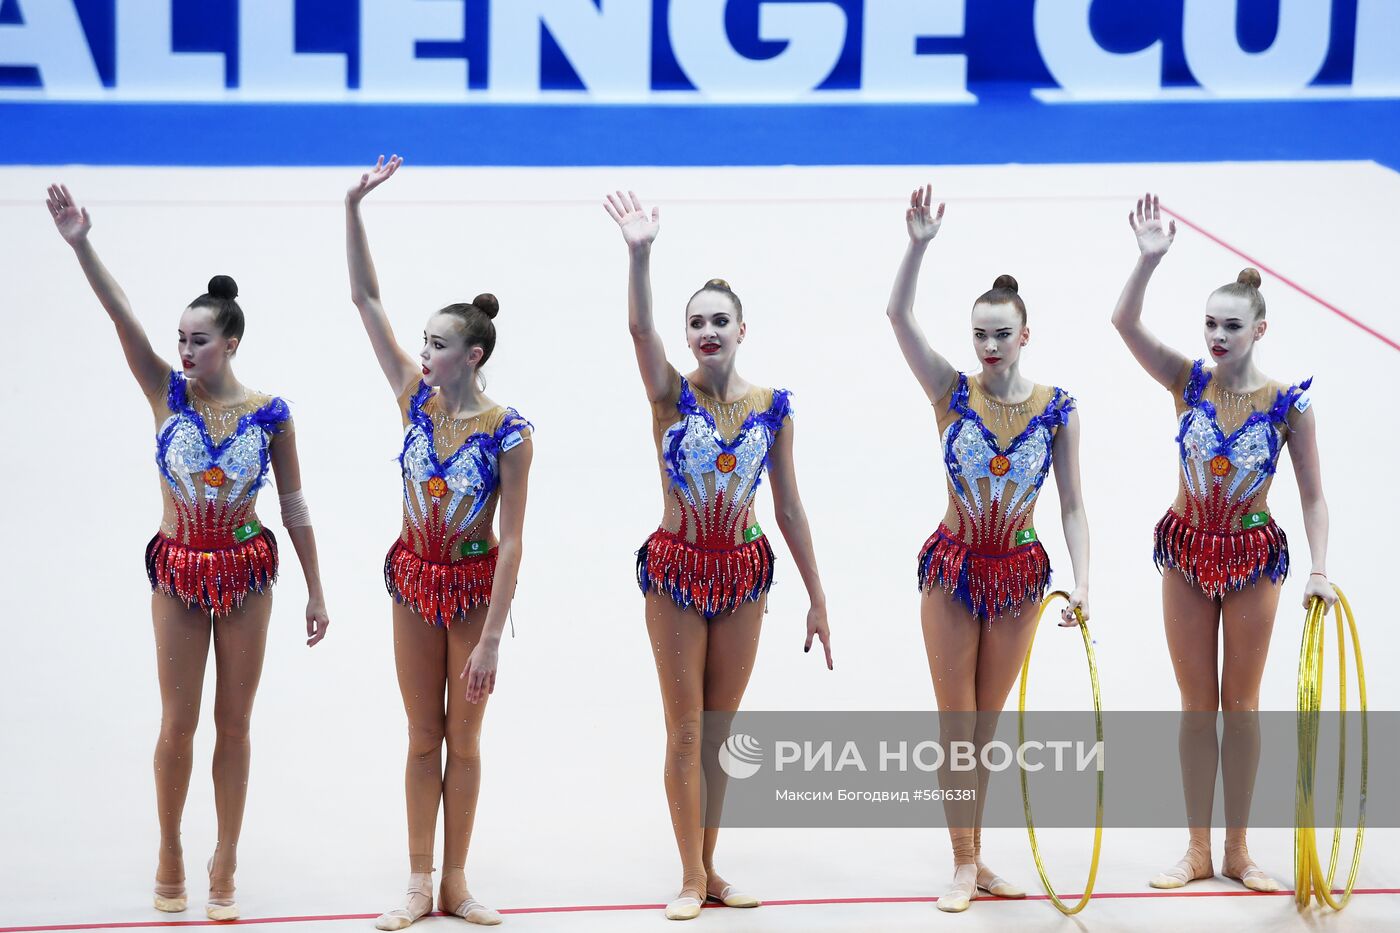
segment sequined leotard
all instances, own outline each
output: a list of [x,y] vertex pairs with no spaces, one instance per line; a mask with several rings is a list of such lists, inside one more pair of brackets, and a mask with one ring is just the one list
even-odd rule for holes
[[681,608],[695,607],[707,620],[738,607],[744,601],[758,599],[772,584],[772,549],[753,517],[753,504],[774,442],[791,410],[788,391],[755,387],[737,402],[725,403],[697,391],[678,371],[671,370],[671,391],[653,405],[653,426],[665,506],[663,522],[637,552],[637,578],[643,592],[652,589],[667,595]]
[[268,478],[273,436],[291,431],[290,412],[284,400],[255,392],[239,405],[224,406],[196,397],[183,374],[171,371],[163,391],[150,397],[157,424],[156,460],[162,482],[163,515],[160,532],[149,542],[145,559],[152,588],[179,598],[190,606],[198,604],[215,615],[227,615],[252,591],[261,592],[276,579],[278,557],[276,539],[258,520],[255,509],[257,493]]
[[1174,568],[1212,597],[1253,584],[1264,574],[1275,584],[1287,576],[1289,559],[1286,536],[1268,514],[1266,497],[1289,433],[1289,412],[1307,410],[1310,379],[1292,387],[1270,382],[1253,393],[1231,393],[1213,384],[1212,373],[1198,360],[1184,366],[1173,387],[1178,419],[1179,490],[1175,502],[1156,527],[1154,557],[1159,569]]
[[1032,525],[1034,505],[1051,466],[1054,439],[1059,427],[1067,422],[1076,402],[1063,389],[1036,385],[1027,401],[1008,406],[986,397],[977,381],[960,373],[946,400],[936,403],[948,488],[948,507],[943,521],[921,550],[918,566],[918,583],[925,592],[939,587],[959,601],[980,621],[1008,612],[1017,612],[1027,600],[1039,600],[1049,582],[1050,565]]
[[496,562],[496,541],[492,527],[499,494],[499,457],[530,438],[532,427],[515,409],[498,406],[471,418],[457,419],[442,413],[439,397],[421,380],[399,399],[405,430],[399,461],[403,480],[403,521],[401,535],[387,554],[384,571],[388,592],[431,623],[447,626],[473,607],[489,603]]

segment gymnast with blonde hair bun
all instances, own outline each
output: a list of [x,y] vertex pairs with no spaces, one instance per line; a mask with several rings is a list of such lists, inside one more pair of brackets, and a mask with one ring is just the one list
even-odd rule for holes
[[756,493],[766,472],[771,484],[777,521],[809,596],[804,651],[821,638],[828,668],[832,666],[826,606],[805,511],[798,492],[794,467],[792,414],[787,391],[749,384],[736,370],[736,354],[748,334],[740,298],[726,280],[710,279],[689,298],[683,320],[686,339],[698,365],[684,376],[669,363],[653,320],[649,256],[660,226],[658,208],[648,213],[635,194],[616,192],[603,205],[621,231],[629,253],[628,323],[638,367],[651,409],[663,511],[661,523],[637,551],[637,575],[662,696],[667,737],[663,778],[682,869],[681,893],[665,909],[669,920],[694,919],[707,899],[732,907],[758,907],[760,899],[721,878],[713,863],[726,775],[712,765],[729,730],[718,726],[738,708],[751,674],[774,567],[773,550],[754,513]]
[[[1148,194],[1128,215],[1140,252],[1111,320],[1141,368],[1171,394],[1177,418],[1178,488],[1175,500],[1155,528],[1154,559],[1161,573],[1165,633],[1183,710],[1178,739],[1189,835],[1188,851],[1176,865],[1149,880],[1154,888],[1176,888],[1214,875],[1211,851],[1211,818],[1217,769],[1223,773],[1226,828],[1223,874],[1254,891],[1279,891],[1282,886],[1254,863],[1245,840],[1259,753],[1259,693],[1282,584],[1291,568],[1287,538],[1268,511],[1267,497],[1283,447],[1288,447],[1299,490],[1312,563],[1302,596],[1305,608],[1317,596],[1329,607],[1338,599],[1326,576],[1328,514],[1322,488],[1315,415],[1307,392],[1311,379],[1293,385],[1271,379],[1256,366],[1255,351],[1269,329],[1259,271],[1249,268],[1211,293],[1205,305],[1203,337],[1214,365],[1191,359],[1161,342],[1141,321],[1148,281],[1175,239],[1175,221],[1163,225],[1158,197]],[[1225,712],[1221,739],[1216,736],[1218,711]]]
[[1034,505],[1053,466],[1060,503],[1062,525],[1076,580],[1061,616],[1061,627],[1077,626],[1076,612],[1088,619],[1089,534],[1079,472],[1079,419],[1074,398],[1062,388],[1037,384],[1022,374],[1019,363],[1032,335],[1016,278],[1002,274],[971,306],[970,334],[980,370],[975,374],[960,371],[930,343],[913,314],[919,272],[928,247],[941,228],[945,205],[934,205],[930,186],[915,190],[904,212],[909,242],[889,299],[887,314],[906,362],[932,405],[947,479],[948,504],[943,520],[923,546],[917,564],[923,638],[940,718],[942,744],[971,741],[979,751],[976,771],[940,771],[954,864],[954,882],[936,903],[943,912],[962,912],[982,892],[1001,898],[1025,898],[1025,891],[999,876],[982,861],[981,824],[990,775],[980,751],[994,736],[998,718],[1034,636],[1041,601],[1050,580],[1050,562],[1033,523]]

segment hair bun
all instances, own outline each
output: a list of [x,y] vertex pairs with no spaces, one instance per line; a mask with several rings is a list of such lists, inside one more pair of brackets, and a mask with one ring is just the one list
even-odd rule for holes
[[997,277],[993,285],[993,289],[1004,289],[1015,293],[1019,293],[1019,286],[1017,280],[1012,276],[1008,274],[1002,274]]
[[482,312],[490,319],[494,319],[499,312],[499,303],[496,297],[490,293],[482,293],[472,300],[472,305]]
[[727,291],[733,291],[730,285],[725,279],[719,278],[714,278],[707,281],[705,288],[718,288]]
[[1251,267],[1247,267],[1238,274],[1237,282],[1257,289],[1262,283],[1261,276],[1257,269]]
[[236,299],[238,295],[238,285],[232,277],[225,275],[217,275],[210,279],[207,288],[207,293],[212,297],[228,300]]

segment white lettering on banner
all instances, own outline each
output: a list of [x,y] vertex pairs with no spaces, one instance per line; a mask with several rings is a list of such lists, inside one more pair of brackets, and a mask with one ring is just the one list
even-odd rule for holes
[[971,100],[966,88],[967,58],[960,54],[921,55],[916,53],[917,39],[924,36],[962,37],[965,30],[965,0],[927,0],[917,5],[904,0],[865,0],[862,51],[862,91],[877,98],[908,100]]
[[460,41],[464,39],[464,0],[361,0],[360,21],[360,82],[362,93],[369,96],[440,98],[465,96],[467,92],[467,63],[465,59],[421,59],[416,56],[416,43],[421,40]]
[[540,62],[541,26],[548,28],[589,92],[612,99],[645,98],[650,92],[652,0],[603,0],[600,10],[591,0],[511,0],[492,5],[490,21],[490,48],[511,52],[490,55],[490,86],[493,92],[507,96],[538,96],[540,92]]
[[330,93],[344,94],[347,82],[346,56],[332,53],[297,54],[295,48],[295,0],[239,0],[239,83],[241,89],[263,96],[294,98]]
[[1043,60],[1054,79],[1071,98],[1148,98],[1158,95],[1162,81],[1162,43],[1159,39],[1140,51],[1128,53],[1115,53],[1104,50],[1093,36],[1090,26],[1089,13],[1093,0],[1037,0],[1034,10],[1034,30]]
[[51,0],[14,0],[21,22],[17,24],[0,24],[0,64],[37,67],[45,91],[77,96],[97,94],[102,91],[101,80],[94,63],[78,16],[70,3]]
[[[758,39],[783,46],[776,55],[752,60],[736,50],[724,21],[731,0],[460,0],[350,0],[337,8],[336,29],[352,31],[351,12],[358,7],[359,36],[335,35],[333,52],[297,53],[295,41],[297,0],[238,0],[237,35],[225,43],[239,49],[238,87],[227,88],[225,55],[217,52],[175,52],[172,33],[173,0],[116,0],[112,30],[91,22],[93,49],[73,0],[0,0],[15,22],[0,23],[0,67],[36,68],[40,87],[0,84],[0,99],[199,100],[462,100],[541,101],[560,94],[587,102],[693,103],[706,100],[787,103],[977,100],[966,88],[970,56],[1006,54],[993,35],[966,36],[969,0],[865,0],[848,11],[834,0],[757,0]],[[1030,12],[1039,55],[1058,86],[1031,89],[1041,101],[1400,97],[1400,0],[1356,0],[1356,35],[1332,36],[1335,0],[1278,0],[1278,27],[1270,47],[1254,54],[1241,48],[1236,24],[1242,0],[1182,0],[1181,40],[1194,83],[1164,88],[1164,35],[1135,52],[1105,50],[1090,25],[1094,0],[1036,0]],[[490,62],[483,86],[469,91],[467,57],[419,58],[421,42],[463,42],[468,11],[489,24],[489,35],[470,37]],[[555,40],[584,87],[580,92],[544,89],[541,48],[544,29]],[[654,69],[672,54],[696,91],[658,90],[652,83]],[[1350,83],[1314,85],[1331,52],[1354,60]],[[841,83],[858,82],[858,87],[816,91],[832,74],[855,29],[861,34],[858,60],[842,64]],[[961,38],[967,51],[919,55],[919,39]],[[347,50],[358,42],[359,89],[350,88]],[[116,60],[113,86],[104,88],[95,61]],[[655,10],[666,10],[669,35],[655,38]],[[192,15],[211,16],[204,4],[188,3]]]
[[172,17],[171,0],[117,0],[115,21],[116,69],[123,89],[148,94],[159,90],[161,96],[198,98],[223,95],[225,86],[225,62],[222,53],[176,53],[172,51]]
[[1360,0],[1358,5],[1353,73],[1353,88],[1361,94],[1400,95],[1400,53],[1396,53],[1400,40],[1400,3],[1395,0]]
[[1305,87],[1316,77],[1324,62],[1330,45],[1332,0],[1279,0],[1277,35],[1269,48],[1259,53],[1246,52],[1239,45],[1236,27],[1239,0],[1186,0],[1183,21],[1183,40],[1186,59],[1193,76],[1204,88],[1218,95],[1235,96],[1292,96]]
[[844,10],[830,3],[759,4],[758,36],[765,41],[788,41],[788,47],[770,60],[753,60],[738,54],[730,43],[725,24],[725,11],[729,0],[671,0],[669,30],[670,38],[678,63],[697,89],[707,96],[719,99],[767,99],[796,98],[813,90],[832,72],[844,45],[847,28]]

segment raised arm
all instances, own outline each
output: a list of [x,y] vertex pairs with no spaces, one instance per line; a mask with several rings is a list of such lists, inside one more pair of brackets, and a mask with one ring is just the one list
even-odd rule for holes
[[1136,211],[1129,214],[1129,222],[1138,240],[1140,256],[1124,288],[1112,317],[1113,324],[1137,361],[1153,379],[1170,389],[1188,360],[1184,355],[1165,345],[1143,325],[1141,320],[1145,293],[1150,278],[1172,243],[1176,232],[1174,219],[1165,229],[1160,221],[1159,198],[1149,194],[1137,202]]
[[897,273],[888,304],[887,313],[904,358],[931,402],[947,394],[957,377],[957,371],[948,360],[932,348],[912,313],[921,265],[928,245],[936,235],[941,225],[945,204],[939,203],[935,214],[932,208],[931,185],[915,190],[905,215],[910,241]]
[[155,352],[142,326],[132,313],[127,297],[98,257],[89,239],[91,221],[87,210],[78,206],[66,186],[55,185],[48,188],[46,204],[60,235],[72,247],[90,286],[115,326],[129,369],[145,394],[151,395],[164,385],[170,371],[168,363]]
[[671,386],[671,367],[666,358],[662,341],[654,326],[650,271],[650,254],[652,245],[659,231],[659,208],[653,208],[649,216],[633,191],[625,195],[620,191],[608,196],[603,206],[620,228],[629,253],[628,322],[639,369],[649,400],[655,402],[665,397]]
[[394,154],[386,164],[381,154],[377,163],[346,195],[346,241],[352,300],[357,308],[381,369],[397,396],[407,391],[421,369],[397,342],[380,299],[379,286],[361,213],[361,202],[365,196],[393,175],[403,160]]

